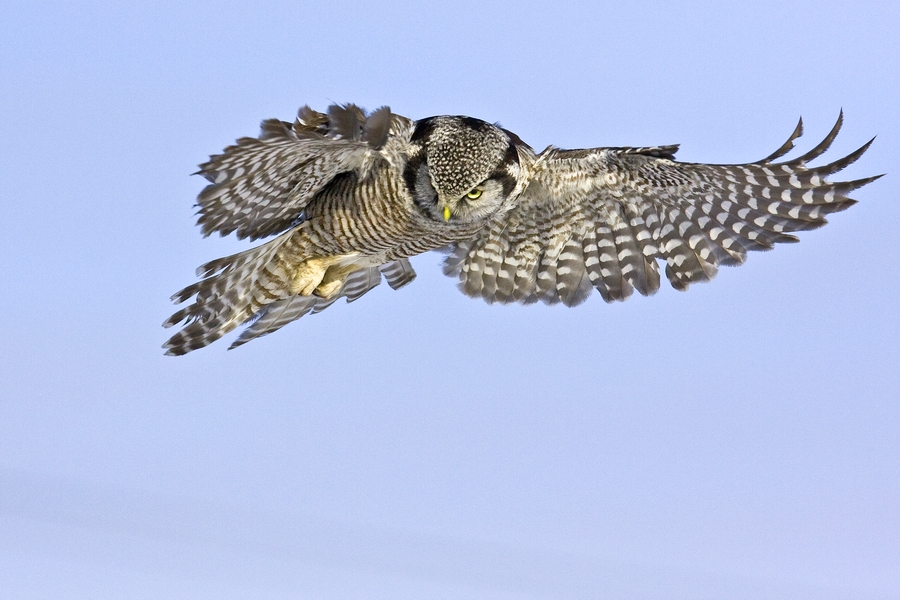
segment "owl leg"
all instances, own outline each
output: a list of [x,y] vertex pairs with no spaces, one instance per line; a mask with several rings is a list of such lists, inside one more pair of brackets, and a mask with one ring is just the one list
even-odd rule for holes
[[324,298],[328,298],[339,290],[348,275],[361,267],[347,261],[356,257],[357,253],[311,259],[301,262],[294,270],[290,285],[291,293],[303,296],[309,296],[313,294]]
[[362,268],[355,264],[351,263],[345,265],[333,266],[328,269],[320,284],[315,288],[314,295],[328,299],[340,290],[349,274]]
[[343,256],[335,256],[322,258],[310,259],[304,261],[297,266],[291,279],[290,286],[291,293],[306,296],[310,296],[322,282],[329,268],[343,259]]

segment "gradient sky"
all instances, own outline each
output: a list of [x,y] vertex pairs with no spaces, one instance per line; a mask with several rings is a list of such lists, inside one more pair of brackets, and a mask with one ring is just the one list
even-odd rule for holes
[[[13,599],[462,598],[900,598],[900,270],[896,259],[900,170],[900,6],[897,2],[457,2],[425,7],[420,2],[64,3],[6,1],[0,26],[0,200],[5,218],[0,244],[0,310],[4,316],[0,377],[0,596]],[[409,118],[461,113],[501,123],[537,148],[681,143],[681,161],[746,163],[777,149],[802,115],[807,128],[800,149],[816,145],[844,108],[845,124],[828,161],[879,135],[867,156],[840,175],[849,179],[887,172],[889,176],[853,194],[861,202],[797,244],[751,255],[747,264],[682,294],[666,286],[655,296],[607,306],[597,294],[580,308],[492,306],[464,297],[440,271],[436,253],[413,259],[420,277],[399,292],[383,285],[352,305],[339,304],[229,353],[226,340],[182,358],[163,357],[170,294],[193,281],[195,266],[248,245],[198,234],[192,204],[203,185],[195,166],[271,116],[289,120],[303,103],[323,110],[331,101],[390,107]]]

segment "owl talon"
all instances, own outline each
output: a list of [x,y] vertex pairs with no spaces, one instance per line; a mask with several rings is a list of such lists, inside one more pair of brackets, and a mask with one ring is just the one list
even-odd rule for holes
[[313,293],[317,296],[326,299],[331,297],[339,291],[343,285],[345,279],[340,279],[338,280],[334,280],[326,283],[322,283],[318,285]]
[[340,266],[337,265],[330,267],[322,280],[315,290],[314,294],[323,298],[329,298],[340,291],[349,274],[359,269],[357,265],[351,263],[346,265]]
[[327,299],[339,291],[348,274],[360,268],[352,264],[341,266],[336,264],[352,255],[337,256],[315,259],[310,259],[300,264],[295,271],[291,283],[291,292],[303,296],[309,296],[313,294]]
[[305,261],[298,266],[294,273],[290,286],[291,293],[303,296],[311,296],[324,278],[328,267],[337,259],[331,258],[323,259],[312,259]]

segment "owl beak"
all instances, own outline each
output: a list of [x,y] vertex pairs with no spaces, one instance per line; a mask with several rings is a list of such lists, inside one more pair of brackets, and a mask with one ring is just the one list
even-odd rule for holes
[[445,206],[443,210],[443,217],[446,223],[450,220],[451,214],[451,209],[447,206]]

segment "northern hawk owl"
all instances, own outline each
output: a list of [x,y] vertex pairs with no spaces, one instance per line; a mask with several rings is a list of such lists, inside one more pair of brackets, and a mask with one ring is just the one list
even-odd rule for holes
[[354,301],[385,279],[395,289],[416,277],[407,258],[433,249],[447,250],[444,273],[457,279],[464,294],[489,301],[578,305],[596,289],[606,302],[625,300],[635,290],[646,296],[660,287],[659,261],[664,262],[666,279],[678,290],[715,277],[718,266],[743,264],[749,250],[769,250],[775,243],[798,241],[790,232],[813,229],[826,223],[825,216],[854,204],[847,194],[878,177],[831,183],[825,179],[860,158],[872,141],[842,159],[816,168],[807,164],[827,150],[840,129],[842,117],[819,145],[799,158],[779,162],[802,133],[802,120],[781,148],[758,162],[738,165],[693,164],[674,161],[677,145],[563,150],[551,146],[538,154],[510,130],[467,116],[437,116],[415,121],[392,113],[386,106],[368,114],[355,105],[331,106],[325,114],[303,106],[294,122],[265,120],[259,138],[243,138],[199,167],[209,184],[198,196],[199,220],[203,235],[235,233],[238,238],[276,237],[259,246],[200,266],[198,281],[172,296],[175,303],[194,300],[163,323],[167,327],[186,321],[184,327],[163,345],[169,355],[179,355],[204,347],[245,322],[250,324],[230,347],[272,332],[307,313],[321,311],[342,297]]

